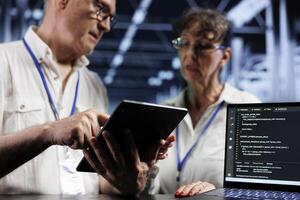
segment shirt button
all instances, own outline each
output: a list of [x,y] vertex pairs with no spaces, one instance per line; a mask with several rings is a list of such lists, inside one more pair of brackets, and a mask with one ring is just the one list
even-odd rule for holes
[[23,104],[21,106],[20,104],[20,109],[23,110],[24,110],[26,106]]

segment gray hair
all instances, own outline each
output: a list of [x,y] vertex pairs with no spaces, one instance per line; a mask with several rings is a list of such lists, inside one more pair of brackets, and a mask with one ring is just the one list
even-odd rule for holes
[[219,12],[215,10],[199,8],[193,8],[191,9],[184,13],[185,14],[173,23],[173,30],[176,36],[176,37],[180,36],[183,31],[189,28],[198,24],[200,29],[199,33],[203,32],[200,30],[209,30],[215,33],[216,34],[214,40],[216,42],[220,42],[226,44],[224,45],[229,45],[229,44],[231,29],[230,23],[226,16]]

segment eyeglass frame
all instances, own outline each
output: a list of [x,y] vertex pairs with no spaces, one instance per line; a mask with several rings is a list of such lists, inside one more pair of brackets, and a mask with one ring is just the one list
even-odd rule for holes
[[[223,45],[220,45],[212,44],[211,48],[206,48],[208,49],[203,48],[199,48],[199,43],[195,45],[193,45],[194,50],[198,45],[198,48],[196,50],[197,54],[206,53],[212,52],[214,49],[214,51],[219,50],[223,50],[227,47]],[[190,46],[190,44],[183,44],[183,43],[184,40],[189,43],[190,43],[190,41],[186,39],[183,39],[182,37],[178,37],[172,40],[172,44],[175,49],[179,50],[183,48],[183,46]],[[177,44],[181,42],[182,44]]]
[[104,5],[101,1],[93,0],[93,5],[96,9],[97,7],[95,14],[98,21],[100,22],[105,21],[109,16],[110,26],[111,28],[116,24],[117,20],[116,21],[116,16],[114,16],[110,14],[106,14],[103,10],[107,10],[108,8],[108,6]]

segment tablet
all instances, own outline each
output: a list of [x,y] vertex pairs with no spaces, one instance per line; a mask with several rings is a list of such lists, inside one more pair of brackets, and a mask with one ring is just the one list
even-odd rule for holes
[[[123,142],[124,141],[118,141],[118,138],[123,138],[117,135],[122,134],[127,128],[131,131],[136,144],[141,161],[145,161],[145,153],[152,145],[156,143],[161,139],[166,139],[178,125],[187,113],[187,108],[182,108],[162,105],[149,103],[126,100],[123,100],[117,107],[108,120],[104,125],[100,132],[99,136],[97,138],[99,144],[105,146],[106,151],[108,151],[108,148],[102,135],[102,130],[107,130],[110,134],[114,134],[115,137],[121,149],[125,148]],[[93,168],[92,168],[84,157],[80,162],[77,167],[77,171],[88,172],[94,172]]]

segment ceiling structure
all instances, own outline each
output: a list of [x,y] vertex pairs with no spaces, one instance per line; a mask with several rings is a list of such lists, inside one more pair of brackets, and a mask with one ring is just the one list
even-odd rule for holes
[[[129,99],[153,102],[158,102],[168,97],[176,95],[180,89],[181,81],[179,69],[180,65],[176,51],[172,46],[170,42],[173,38],[171,23],[189,8],[197,6],[216,9],[227,14],[228,18],[232,20],[234,25],[232,47],[235,55],[224,73],[228,80],[234,85],[243,89],[248,89],[267,100],[272,98],[272,94],[267,93],[274,78],[265,73],[271,71],[266,63],[267,47],[266,37],[268,33],[268,24],[271,28],[270,34],[275,34],[273,29],[275,14],[267,10],[276,7],[279,13],[281,7],[281,3],[286,0],[180,0],[117,0],[117,23],[110,33],[105,34],[103,38],[96,48],[93,54],[88,56],[91,63],[89,68],[98,73],[107,87],[112,107],[122,99]],[[43,14],[42,10],[43,6],[43,0],[0,0],[0,28],[0,41],[9,41],[21,38],[29,25],[39,23]],[[272,16],[267,20],[268,13]],[[277,39],[282,37],[277,34]],[[276,5],[272,7],[275,1]],[[261,85],[258,89],[257,85]]]

